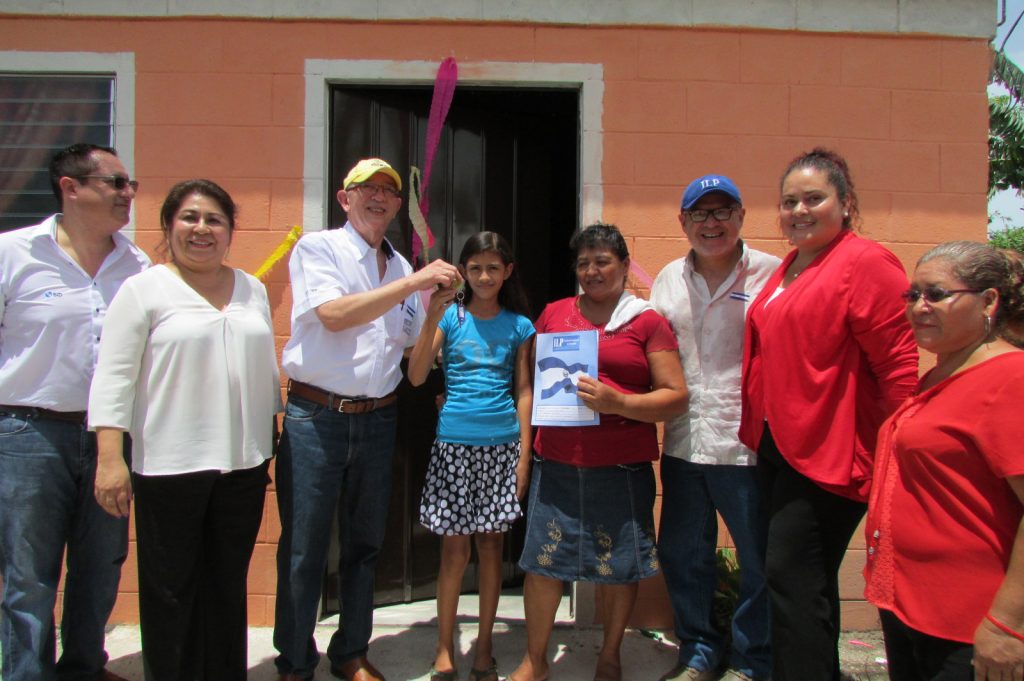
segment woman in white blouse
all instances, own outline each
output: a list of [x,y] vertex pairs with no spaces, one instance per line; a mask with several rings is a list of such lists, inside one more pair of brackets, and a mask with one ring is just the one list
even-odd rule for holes
[[[99,504],[114,516],[126,516],[135,499],[140,617],[146,681],[216,680],[229,681],[246,679],[246,575],[262,516],[275,413],[281,410],[280,389],[269,306],[265,288],[258,280],[223,263],[235,226],[236,206],[228,194],[212,181],[198,179],[181,182],[171,189],[160,212],[168,261],[127,280],[109,307],[89,403],[89,424],[98,434],[99,455],[95,492]],[[121,432],[132,434],[131,474],[124,462]]]

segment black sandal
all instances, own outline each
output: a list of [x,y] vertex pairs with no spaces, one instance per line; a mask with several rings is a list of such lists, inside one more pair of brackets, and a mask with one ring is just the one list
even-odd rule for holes
[[429,681],[458,681],[458,672],[454,669],[445,672],[437,671],[432,665],[430,672]]
[[497,667],[496,660],[492,657],[491,664],[488,668],[482,670],[471,668],[468,679],[468,681],[498,681]]

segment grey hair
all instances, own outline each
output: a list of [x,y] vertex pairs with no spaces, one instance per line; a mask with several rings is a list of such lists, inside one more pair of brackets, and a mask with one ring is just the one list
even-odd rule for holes
[[993,332],[1019,347],[1024,347],[1024,264],[1019,253],[998,249],[988,244],[968,241],[954,241],[937,245],[924,254],[918,261],[917,266],[935,260],[948,262],[954,276],[969,288],[983,290],[992,288],[998,292],[998,303],[995,315],[992,319]]

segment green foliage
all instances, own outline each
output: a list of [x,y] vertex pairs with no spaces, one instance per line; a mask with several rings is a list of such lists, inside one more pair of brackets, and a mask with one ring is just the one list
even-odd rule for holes
[[1004,86],[1010,94],[990,97],[989,102],[990,115],[989,146],[989,197],[999,190],[1016,189],[1019,193],[1024,186],[1024,72],[1001,52],[997,52],[994,59],[990,82]]
[[989,98],[990,115],[989,146],[989,196],[998,191],[1012,188],[1020,191],[1024,184],[1024,110],[1019,103],[1007,95]]
[[1012,227],[1002,231],[993,232],[989,236],[989,243],[998,248],[1003,248],[1012,249],[1024,254],[1024,227]]
[[718,632],[727,638],[731,637],[731,621],[738,600],[740,585],[740,572],[734,549],[718,549],[716,555],[718,583],[713,598],[713,605],[712,622]]
[[1001,51],[995,53],[990,81],[1003,85],[1017,102],[1024,102],[1024,72]]

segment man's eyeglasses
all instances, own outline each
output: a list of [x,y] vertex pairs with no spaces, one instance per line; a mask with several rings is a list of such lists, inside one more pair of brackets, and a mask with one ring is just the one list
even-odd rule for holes
[[118,191],[123,191],[126,187],[130,187],[133,191],[137,191],[139,186],[139,182],[120,175],[85,175],[75,178],[80,180],[91,179],[98,179],[102,181],[112,188]]
[[373,198],[379,192],[383,192],[386,198],[399,198],[401,195],[398,189],[389,185],[381,185],[369,183],[365,183],[349,187],[352,190],[357,190],[362,194],[364,198]]
[[734,207],[728,207],[711,210],[698,209],[686,211],[686,215],[694,222],[698,223],[706,221],[709,216],[713,216],[717,221],[726,221],[730,219],[733,213],[738,208]]
[[901,296],[908,305],[912,305],[923,297],[929,303],[938,303],[958,293],[981,293],[985,289],[957,289],[949,290],[935,286],[930,286],[923,289],[910,289],[901,293]]

